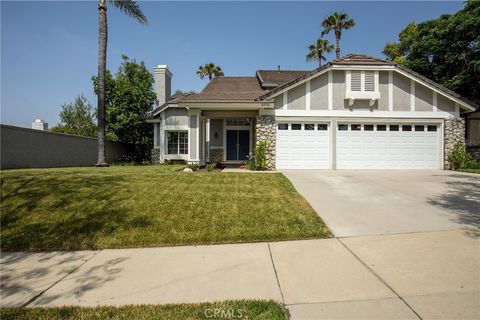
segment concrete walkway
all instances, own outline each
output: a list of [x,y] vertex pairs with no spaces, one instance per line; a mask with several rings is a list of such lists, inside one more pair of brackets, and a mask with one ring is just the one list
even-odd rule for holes
[[146,303],[155,304],[209,301],[231,299],[272,299],[285,304],[293,319],[473,319],[480,319],[480,234],[470,231],[457,230],[452,231],[338,238],[315,240],[244,244],[69,252],[35,253],[1,253],[1,306],[117,305]]

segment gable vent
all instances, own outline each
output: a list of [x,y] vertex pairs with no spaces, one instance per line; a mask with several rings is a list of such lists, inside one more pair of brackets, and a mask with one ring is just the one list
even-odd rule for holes
[[351,74],[351,91],[361,91],[361,71],[352,71]]
[[365,91],[375,91],[375,73],[372,71],[365,71]]

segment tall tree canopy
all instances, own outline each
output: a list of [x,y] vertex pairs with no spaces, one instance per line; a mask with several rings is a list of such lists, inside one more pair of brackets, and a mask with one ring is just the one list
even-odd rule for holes
[[355,21],[349,17],[350,16],[346,13],[333,12],[331,15],[324,19],[322,26],[324,29],[321,34],[323,36],[333,30],[335,37],[335,41],[336,39],[335,45],[336,59],[340,59],[341,55],[340,54],[340,42],[343,30],[347,30],[355,26]]
[[105,126],[105,86],[107,51],[107,40],[108,36],[107,25],[107,3],[117,8],[125,14],[135,19],[143,24],[147,24],[147,19],[135,0],[98,0],[99,27],[98,40],[98,69],[97,78],[98,87],[96,91],[98,99],[98,105],[97,109],[98,113],[98,155],[97,166],[108,166],[106,161]]
[[199,67],[196,73],[197,73],[202,80],[206,77],[208,77],[211,81],[213,77],[224,76],[224,74],[221,68],[213,63],[208,63],[200,67],[199,65]]
[[383,52],[388,59],[404,65],[421,74],[451,89],[480,104],[480,1],[471,1],[465,2],[465,8],[452,15],[447,14],[441,16],[437,19],[426,21],[418,24],[410,23],[400,32],[398,42],[386,44]]
[[[124,60],[119,67],[114,77],[109,70],[106,71],[105,84],[106,114],[106,135],[109,140],[124,142],[135,146],[135,160],[140,161],[144,160],[144,150],[143,146],[151,144],[153,134],[151,124],[145,123],[148,117],[153,108],[156,96],[153,90],[154,79],[152,75],[145,66],[143,61],[138,64],[135,60],[131,60],[126,56],[121,56]],[[94,89],[96,94],[98,91],[98,78],[93,76]]]
[[94,115],[93,107],[83,95],[79,95],[73,103],[63,104],[59,117],[61,122],[51,129],[52,132],[64,133],[84,136],[97,137],[97,128]]
[[334,46],[329,43],[327,39],[319,38],[316,43],[317,44],[313,44],[308,47],[308,52],[306,56],[306,60],[309,61],[318,61],[319,67],[322,65],[322,61],[327,60],[323,53],[328,53],[333,51],[334,47]]

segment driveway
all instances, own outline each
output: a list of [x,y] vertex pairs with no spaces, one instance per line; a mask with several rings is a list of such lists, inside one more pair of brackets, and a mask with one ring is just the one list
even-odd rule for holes
[[403,170],[399,171],[367,170],[284,170],[283,172],[292,182],[297,189],[310,203],[337,237],[344,237],[364,235],[374,235],[462,229],[472,229],[477,230],[480,226],[480,175],[443,171]]

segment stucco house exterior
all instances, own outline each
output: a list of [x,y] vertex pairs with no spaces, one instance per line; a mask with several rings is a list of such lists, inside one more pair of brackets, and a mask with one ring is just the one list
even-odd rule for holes
[[404,67],[391,62],[363,55],[352,54],[311,71],[259,70],[251,77],[216,77],[199,93],[170,96],[172,74],[165,65],[159,65],[154,70],[159,107],[154,110],[149,121],[154,125],[154,147],[151,158],[157,163],[166,160],[183,160],[202,164],[210,162],[242,163],[249,154],[253,154],[257,143],[263,140],[268,141],[268,169],[439,169],[448,167],[448,156],[456,142],[465,140],[465,121],[462,115],[476,110],[478,106],[452,91]]

